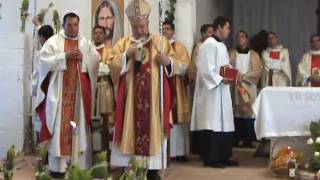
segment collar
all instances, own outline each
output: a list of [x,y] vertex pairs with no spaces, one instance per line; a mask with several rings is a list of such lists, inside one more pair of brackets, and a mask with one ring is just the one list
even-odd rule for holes
[[78,40],[80,36],[80,34],[76,35],[78,36],[74,38],[71,38],[66,35],[64,30],[62,30],[58,33],[61,35],[66,39],[73,40]]
[[241,49],[240,46],[237,46],[236,49],[239,54],[248,54],[250,50],[250,48],[248,47],[244,48],[246,49]]
[[103,43],[97,46],[93,43],[96,50],[97,49],[101,49],[105,47],[105,44]]
[[132,42],[140,44],[143,46],[149,42],[152,38],[152,34],[151,36],[150,32],[147,38],[141,38],[137,40],[138,39],[135,39],[132,35],[130,38]]
[[284,47],[282,45],[278,45],[274,48],[272,48],[268,46],[267,49],[269,51],[279,51]]
[[216,41],[221,42],[223,42],[219,39],[221,38],[218,38],[214,33],[212,36]]
[[312,55],[320,55],[320,50],[310,50],[309,54],[310,53]]

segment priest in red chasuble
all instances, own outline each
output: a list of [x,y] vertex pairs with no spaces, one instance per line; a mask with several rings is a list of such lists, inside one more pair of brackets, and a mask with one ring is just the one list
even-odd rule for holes
[[271,86],[291,86],[292,82],[291,71],[290,61],[289,57],[289,53],[288,49],[278,43],[278,39],[277,35],[273,32],[269,32],[268,35],[268,47],[262,53],[262,59],[264,64],[264,68],[261,81],[262,87]]
[[315,34],[310,37],[311,49],[311,50],[303,55],[303,57],[298,66],[297,86],[314,87],[320,87],[320,36],[319,34]]
[[40,141],[47,146],[49,153],[49,169],[53,178],[62,178],[71,159],[82,168],[89,167],[91,161],[89,157],[90,153],[90,144],[88,141],[90,135],[91,117],[91,107],[93,100],[97,78],[100,56],[92,44],[91,41],[81,36],[79,32],[79,17],[73,13],[67,13],[63,19],[63,30],[49,39],[44,45],[40,52],[39,75],[39,83],[36,104],[36,110],[42,122],[41,134]]

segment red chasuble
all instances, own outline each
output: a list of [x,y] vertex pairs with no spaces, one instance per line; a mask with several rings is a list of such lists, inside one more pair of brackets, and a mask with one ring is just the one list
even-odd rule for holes
[[[311,71],[312,73],[312,69],[315,68],[320,68],[320,55],[312,55],[311,62]],[[311,87],[320,87],[320,82],[318,82],[311,80]]]
[[[78,64],[78,60],[70,59],[66,60],[67,68],[63,73],[62,103],[62,114],[56,116],[61,116],[60,149],[61,155],[70,156],[72,151],[72,128],[69,121],[74,121],[78,123],[80,119],[75,119],[75,104],[77,96],[76,95],[78,84],[80,81],[81,88],[82,98],[84,106],[84,111],[86,123],[90,128],[91,124],[91,88],[90,79],[88,73],[81,72],[81,63]],[[39,115],[42,125],[40,135],[40,142],[45,142],[52,138],[53,134],[49,132],[46,121],[46,96],[44,100],[36,109],[36,111]],[[78,40],[73,40],[65,39],[64,51],[78,49]],[[50,83],[50,72],[44,81],[41,85],[41,88],[47,97],[49,81]],[[78,79],[80,74],[80,80]]]

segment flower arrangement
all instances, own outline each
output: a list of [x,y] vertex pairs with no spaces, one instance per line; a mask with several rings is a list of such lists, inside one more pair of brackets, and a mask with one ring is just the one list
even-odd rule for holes
[[166,18],[165,16],[165,21],[174,22],[175,18],[174,13],[175,15],[175,5],[177,1],[178,0],[169,0],[169,10],[166,10],[165,12]]
[[53,19],[54,25],[55,33],[58,33],[60,31],[61,27],[60,17],[58,12],[59,11],[55,10],[53,12]]
[[14,160],[17,156],[17,153],[15,149],[15,146],[11,146],[8,150],[7,153],[5,161],[4,159],[3,168],[2,166],[1,170],[3,174],[4,179],[7,180],[12,180],[13,176]]
[[129,166],[126,168],[124,172],[120,178],[120,180],[147,180],[147,173],[148,167],[147,163],[145,160],[139,161],[136,158],[132,157],[129,162]]
[[25,32],[25,27],[26,19],[28,18],[29,14],[28,12],[29,8],[29,0],[22,0],[22,4],[20,10],[20,16],[22,23],[21,28],[21,32]]
[[316,172],[320,170],[320,122],[311,122],[310,126],[310,130],[311,136],[307,141],[307,143],[311,149],[313,153],[313,156],[310,162],[310,167],[312,171]]
[[[89,180],[96,179],[111,180],[112,178],[109,172],[108,168],[108,164],[107,151],[100,153],[96,155],[97,160],[97,164],[88,169],[81,169],[78,165],[73,165],[67,169],[65,180]],[[122,175],[121,174],[120,180],[146,180],[147,170],[148,170],[146,161],[139,161],[135,159],[137,158],[132,157],[129,162],[128,169],[127,167]],[[47,162],[46,162],[48,151],[44,147],[40,147],[38,151],[40,156],[37,162],[36,174],[36,180],[52,180],[48,173]]]
[[53,179],[48,175],[47,163],[48,165],[47,160],[48,152],[46,148],[42,146],[40,146],[39,151],[39,156],[40,156],[38,160],[37,161],[36,172],[35,177],[36,175],[36,180],[49,180]]
[[47,8],[41,9],[39,13],[37,14],[40,25],[43,25],[44,23],[44,18],[46,14],[49,10],[52,6],[53,8],[53,3],[50,3]]

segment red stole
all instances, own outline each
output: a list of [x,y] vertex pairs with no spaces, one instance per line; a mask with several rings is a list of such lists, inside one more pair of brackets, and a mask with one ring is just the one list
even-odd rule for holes
[[[134,81],[133,85],[134,89],[134,101],[133,99],[134,115],[133,119],[134,123],[134,151],[136,155],[149,156],[150,142],[151,110],[153,100],[152,101],[151,87],[153,79],[151,79],[152,71],[151,65],[152,61],[152,40],[144,46],[147,49],[149,58],[147,62],[141,65],[139,72],[134,68]],[[126,73],[120,77],[119,87],[118,90],[115,123],[115,140],[119,145],[122,139],[124,119],[126,100],[127,95],[126,80]],[[170,125],[169,123],[170,113],[172,106],[172,88],[170,87],[169,78],[164,75],[164,120],[163,124],[164,128],[164,132],[167,137],[170,133]]]
[[[280,60],[280,51],[272,51],[269,53],[269,57],[273,60],[275,61]],[[274,70],[270,69],[268,75],[268,86],[272,86],[273,84],[273,71]]]
[[[61,120],[60,143],[60,147],[61,155],[71,155],[72,149],[72,127],[70,124],[71,121],[78,121],[80,120],[75,120],[75,106],[77,89],[78,81],[78,69],[77,65],[78,61],[73,59],[69,59],[66,61],[67,65],[67,70],[64,71],[63,76],[62,100],[62,111]],[[76,49],[78,49],[78,41],[76,40],[70,40],[66,39],[64,48],[65,52]]]
[[[176,82],[176,78],[172,78],[170,83],[172,84],[173,92],[172,90],[173,97],[172,104],[173,108],[172,109],[173,122],[175,125],[178,121],[177,122],[178,116],[177,101],[177,95]],[[174,51],[176,51],[176,44],[174,41],[171,45]]]
[[270,58],[274,60],[280,60],[280,51],[271,51],[269,55]]
[[134,116],[135,148],[135,153],[138,155],[149,155],[150,136],[151,114],[150,116],[152,100],[151,87],[152,83],[151,74],[151,64],[152,62],[151,57],[152,57],[150,45],[151,47],[151,41],[146,44],[149,56],[148,61],[144,64],[141,65],[140,70],[134,69],[135,74],[134,81]]
[[[311,62],[311,72],[312,74],[312,69],[315,68],[320,68],[320,55],[312,55]],[[320,82],[314,81],[311,79],[311,87],[320,87]]]

